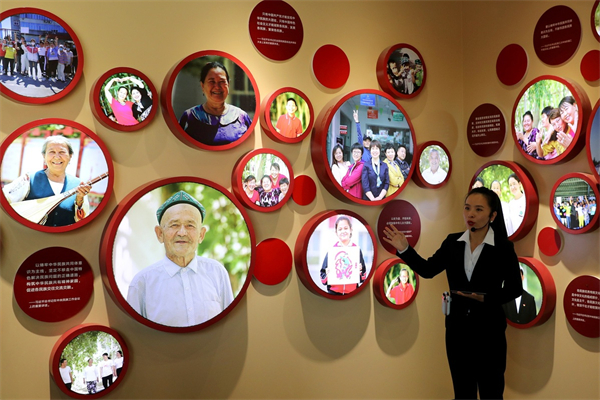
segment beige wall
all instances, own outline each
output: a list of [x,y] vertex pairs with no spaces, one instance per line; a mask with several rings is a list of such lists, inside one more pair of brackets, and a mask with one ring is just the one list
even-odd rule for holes
[[[125,338],[132,354],[130,369],[125,379],[108,398],[451,398],[452,387],[445,357],[443,318],[439,310],[439,293],[448,287],[444,275],[422,282],[418,297],[410,307],[397,311],[381,307],[369,289],[346,301],[330,301],[308,292],[293,272],[285,282],[272,288],[253,281],[241,303],[224,320],[200,332],[176,335],[147,329],[117,308],[102,285],[98,260],[100,236],[112,208],[132,190],[155,178],[194,174],[230,188],[231,167],[240,156],[255,147],[270,147],[287,155],[296,174],[308,174],[317,181],[317,200],[305,208],[288,202],[279,212],[265,214],[249,211],[258,242],[271,236],[285,240],[292,249],[301,226],[314,214],[325,209],[349,209],[362,215],[374,228],[381,208],[342,204],[322,188],[311,165],[308,140],[296,145],[276,144],[257,129],[251,138],[235,149],[214,154],[185,146],[170,133],[161,115],[139,133],[119,133],[104,128],[93,118],[87,98],[94,79],[115,66],[138,68],[159,88],[167,71],[185,56],[200,50],[216,49],[235,55],[253,72],[262,97],[283,86],[297,87],[309,96],[317,113],[334,96],[358,89],[378,88],[374,66],[380,51],[401,41],[415,46],[425,58],[428,73],[426,87],[416,99],[400,101],[412,120],[418,142],[441,140],[451,152],[454,163],[450,184],[438,190],[421,189],[411,182],[399,197],[412,202],[420,213],[423,230],[417,249],[426,256],[435,251],[447,233],[463,229],[460,207],[469,180],[478,167],[491,159],[516,160],[534,175],[540,198],[539,218],[531,233],[515,245],[520,256],[535,256],[547,265],[557,284],[557,307],[554,315],[542,326],[526,330],[508,329],[509,347],[506,398],[599,398],[599,341],[580,336],[566,323],[561,300],[567,284],[579,274],[599,275],[598,231],[584,235],[564,235],[565,249],[555,257],[542,256],[536,246],[537,233],[546,226],[555,226],[547,206],[551,188],[560,175],[573,171],[590,172],[584,152],[563,166],[538,166],[524,159],[508,136],[500,152],[489,159],[476,156],[465,142],[465,125],[472,110],[481,103],[495,103],[509,120],[515,98],[526,83],[541,74],[553,74],[578,80],[594,104],[599,96],[598,82],[586,83],[579,74],[579,63],[586,51],[599,48],[588,27],[592,2],[568,2],[581,18],[583,30],[581,46],[571,61],[560,67],[547,67],[538,60],[532,47],[533,28],[541,13],[558,2],[519,2],[289,1],[301,17],[305,33],[303,46],[293,60],[271,63],[254,50],[248,35],[247,21],[255,1],[63,1],[30,1],[26,5],[45,9],[63,18],[77,34],[85,51],[85,73],[77,88],[60,102],[42,106],[23,105],[1,98],[0,140],[20,126],[37,118],[60,117],[80,122],[101,136],[111,153],[116,175],[113,195],[106,210],[89,225],[72,232],[55,235],[31,231],[1,212],[0,325],[0,397],[4,399],[65,398],[48,375],[48,358],[53,345],[65,330],[82,323],[100,323],[114,328]],[[91,263],[96,276],[92,300],[80,314],[70,320],[52,324],[33,321],[18,308],[11,291],[15,272],[29,254],[51,245],[75,248]],[[336,92],[319,89],[311,76],[310,59],[318,47],[329,42],[343,48],[351,63],[351,73],[346,85]],[[514,87],[503,87],[495,77],[495,60],[500,50],[509,43],[520,43],[529,54],[530,64],[526,79]],[[2,1],[1,11],[25,5],[20,1]],[[379,245],[378,263],[390,257]]]

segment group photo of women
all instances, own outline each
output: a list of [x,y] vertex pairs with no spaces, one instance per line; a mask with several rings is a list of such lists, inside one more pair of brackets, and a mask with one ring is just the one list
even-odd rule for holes
[[270,115],[271,123],[278,134],[286,138],[295,138],[300,136],[304,133],[310,122],[311,116],[307,101],[295,92],[285,92],[275,97],[274,101],[270,104]]
[[316,228],[310,238],[306,256],[310,275],[313,281],[323,292],[334,295],[346,295],[356,290],[368,277],[372,269],[374,252],[374,244],[372,238],[363,223],[353,217],[339,213],[322,221]]
[[574,97],[568,87],[562,83],[554,80],[542,80],[532,85],[524,94],[519,101],[514,116],[515,123],[514,130],[518,145],[528,157],[539,160],[552,160],[564,153],[571,145],[577,132],[579,119],[579,109]]
[[526,210],[526,198],[521,179],[513,170],[503,165],[496,164],[486,167],[476,178],[471,188],[484,187],[490,189],[496,193],[499,198],[504,217],[505,226],[509,237],[520,227],[524,219]]
[[153,94],[145,81],[139,77],[128,73],[118,73],[108,78],[103,84],[100,91],[100,105],[105,115],[114,122],[120,125],[129,126],[136,125],[146,119],[150,113],[153,105]]
[[[355,96],[346,101],[336,112],[330,124],[327,140],[329,147],[328,160],[334,180],[345,192],[356,198],[369,201],[379,201],[393,196],[401,190],[408,181],[412,163],[413,147],[413,137],[408,123],[401,112],[387,98],[373,94],[372,97]],[[341,134],[341,127],[346,127],[346,133]],[[375,109],[371,105],[378,105],[380,109]]]
[[59,362],[58,371],[63,384],[70,390],[79,394],[94,394],[104,390],[117,382],[125,364],[128,360],[124,359],[123,352],[119,343],[113,336],[106,332],[98,331],[88,331],[77,336],[64,348]]
[[275,155],[270,153],[261,153],[251,158],[245,166],[242,175],[242,182],[243,192],[248,196],[248,201],[262,207],[272,207],[278,204],[286,198],[292,178],[286,164],[282,159]]
[[[108,169],[107,161],[99,145],[87,135],[74,127],[56,124],[38,125],[18,136],[10,143],[3,156],[0,176],[3,196],[17,213],[29,221],[51,227],[71,225],[85,218],[95,211],[104,198],[109,180],[103,178],[92,185],[90,182],[107,175]],[[56,196],[59,203],[51,207],[40,200]],[[72,192],[68,197],[61,196]]]
[[191,138],[202,144],[213,146],[220,146],[230,144],[250,133],[249,129],[255,116],[257,101],[255,90],[250,79],[242,67],[229,58],[217,55],[205,55],[189,61],[177,74],[172,91],[172,106],[174,114],[178,116],[181,129]]
[[559,184],[554,194],[553,210],[556,217],[565,228],[576,230],[586,227],[593,219],[597,211],[597,200],[594,192],[587,182],[579,178],[569,178]]
[[413,270],[407,265],[403,263],[399,263],[392,266],[385,275],[384,284],[384,289],[387,299],[394,304],[400,305],[410,301],[416,292],[417,284],[417,279]]
[[398,92],[405,95],[410,95],[419,90],[423,83],[424,75],[423,63],[418,54],[410,48],[401,48],[394,51],[390,56],[387,63],[387,71],[388,79],[393,88]]

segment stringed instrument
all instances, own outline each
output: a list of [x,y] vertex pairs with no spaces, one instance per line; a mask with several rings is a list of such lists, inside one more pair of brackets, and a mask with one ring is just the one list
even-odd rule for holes
[[[52,196],[44,198],[28,200],[11,203],[12,208],[22,217],[34,223],[44,225],[50,213],[64,200],[76,194],[77,190],[77,187],[68,191]],[[94,178],[87,182],[87,185],[92,185],[105,178],[110,174],[107,172],[95,178]]]

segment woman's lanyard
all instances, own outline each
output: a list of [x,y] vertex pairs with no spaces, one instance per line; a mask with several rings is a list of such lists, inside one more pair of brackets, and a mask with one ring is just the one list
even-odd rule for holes
[[372,165],[375,172],[377,176],[377,186],[381,186],[382,182],[380,176],[379,177],[380,169],[380,164],[375,162],[374,158],[372,161]]

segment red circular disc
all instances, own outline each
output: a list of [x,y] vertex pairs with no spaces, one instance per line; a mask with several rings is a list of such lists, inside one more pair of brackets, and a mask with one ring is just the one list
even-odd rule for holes
[[562,245],[562,237],[559,231],[551,227],[547,227],[542,229],[538,235],[537,241],[540,251],[544,254],[548,256],[553,256],[559,253],[561,249]]
[[301,19],[293,7],[284,1],[261,1],[254,8],[249,19],[249,31],[252,42],[256,49],[264,56],[272,60],[283,61],[290,59],[299,51],[303,41],[303,27]]
[[600,337],[600,324],[598,323],[600,316],[600,307],[598,307],[600,300],[600,281],[597,277],[584,275],[586,276],[580,276],[571,281],[567,287],[563,299],[563,307],[568,321],[575,331],[586,337],[595,338]]
[[562,5],[558,5],[547,10],[539,19],[535,27],[533,38],[533,43],[535,51],[539,59],[544,63],[550,65],[559,65],[569,60],[576,52],[581,40],[581,24],[578,16],[572,8]]
[[316,196],[316,185],[313,179],[309,176],[305,175],[301,175],[294,179],[294,189],[292,194],[292,198],[298,205],[305,206],[313,202]]
[[506,122],[502,111],[496,106],[492,104],[486,103],[477,107],[472,113],[469,119],[467,127],[467,136],[468,142],[472,150],[478,155],[484,157],[491,156],[499,151],[505,139],[506,131]]
[[395,200],[385,205],[379,216],[377,224],[377,236],[384,249],[394,255],[396,254],[396,249],[384,240],[384,227],[392,225],[405,234],[410,246],[414,247],[419,239],[421,231],[421,221],[417,210],[412,204],[404,200]]
[[27,258],[21,265],[17,272],[14,283],[14,290],[15,300],[23,312],[32,318],[45,322],[54,322],[63,321],[76,315],[87,305],[93,292],[93,272],[88,262],[80,254],[73,250],[61,247],[50,247],[38,251]]
[[259,243],[256,249],[256,263],[254,271],[254,275],[259,282],[268,285],[275,285],[284,281],[289,274],[292,268],[292,254],[290,249],[284,241],[276,238],[269,238]]
[[585,80],[593,82],[600,79],[600,50],[592,50],[586,53],[582,59],[580,67],[581,73]]
[[315,77],[320,84],[330,89],[339,89],[346,83],[350,72],[350,66],[349,61],[344,51],[335,45],[328,44],[319,48],[314,54],[312,62],[312,69]]
[[528,65],[528,56],[523,47],[517,44],[510,44],[503,49],[498,56],[496,63],[496,72],[499,79],[503,84],[510,86],[517,84],[523,79],[527,71]]

